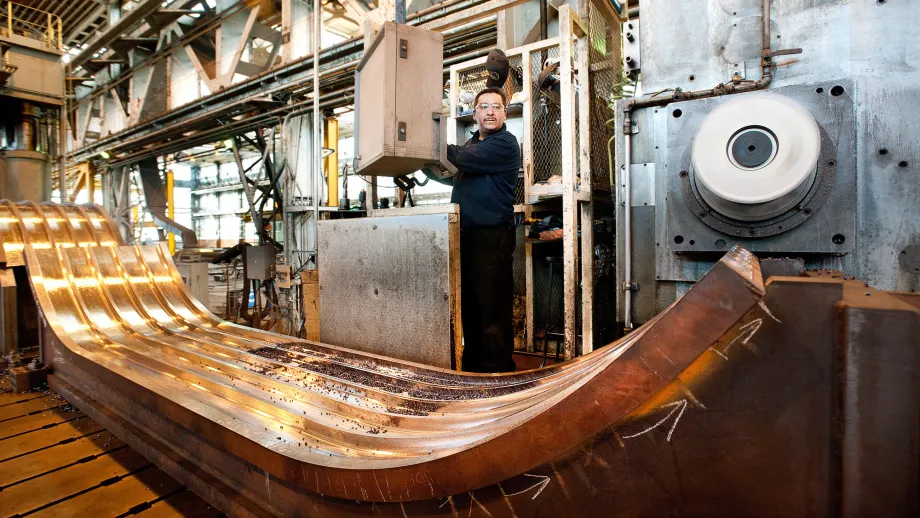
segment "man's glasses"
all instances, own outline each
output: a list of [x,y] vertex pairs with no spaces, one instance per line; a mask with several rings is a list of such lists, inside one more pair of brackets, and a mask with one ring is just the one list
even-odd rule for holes
[[478,108],[484,112],[489,110],[490,108],[496,111],[503,110],[504,106],[498,103],[482,103],[478,105]]

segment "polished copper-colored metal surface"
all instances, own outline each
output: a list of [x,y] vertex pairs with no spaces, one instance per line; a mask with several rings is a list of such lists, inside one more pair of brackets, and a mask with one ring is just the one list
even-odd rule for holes
[[[393,516],[447,515],[479,509],[490,515],[576,515],[600,508],[610,509],[627,501],[651,510],[680,509],[692,515],[713,512],[707,469],[727,476],[743,464],[739,479],[766,483],[756,466],[730,455],[744,449],[744,440],[759,441],[743,454],[771,467],[769,482],[782,491],[784,460],[778,443],[759,438],[787,419],[827,425],[834,415],[813,412],[780,389],[783,374],[800,381],[788,393],[829,403],[828,380],[833,379],[833,354],[805,361],[796,344],[834,348],[834,305],[843,292],[805,279],[794,299],[812,308],[808,319],[766,298],[758,260],[742,249],[734,249],[670,308],[626,338],[573,361],[541,369],[503,375],[472,375],[416,365],[221,322],[189,294],[164,247],[124,247],[104,213],[93,206],[0,203],[0,237],[9,261],[25,262],[45,322],[42,349],[56,390],[130,446],[224,512],[233,516],[358,515],[375,512]],[[798,462],[818,445],[832,452],[834,434],[824,433],[789,457]],[[739,513],[759,507],[763,499],[740,493],[730,499]],[[779,351],[773,362],[743,357],[752,351]],[[917,311],[899,302],[900,317],[914,323]],[[786,492],[806,500],[822,488]],[[917,429],[906,424],[898,433],[908,438]],[[744,430],[746,439],[730,436],[734,425]],[[831,452],[803,464],[827,462]],[[681,472],[697,478],[681,482]],[[761,327],[756,346],[750,339]],[[802,477],[816,472],[802,467]],[[753,420],[746,409],[759,411]]]

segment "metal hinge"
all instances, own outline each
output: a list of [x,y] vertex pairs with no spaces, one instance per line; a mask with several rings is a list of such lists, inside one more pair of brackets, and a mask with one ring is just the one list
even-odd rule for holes
[[626,291],[634,291],[636,292],[640,290],[640,286],[638,281],[628,282],[629,281],[624,281],[623,286],[623,290]]

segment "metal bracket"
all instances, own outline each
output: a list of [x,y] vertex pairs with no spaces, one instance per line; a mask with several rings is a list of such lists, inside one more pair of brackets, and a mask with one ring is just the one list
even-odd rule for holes
[[398,133],[397,137],[399,141],[406,141],[406,134],[407,130],[405,122],[398,122]]
[[623,33],[622,48],[624,72],[631,75],[638,73],[641,68],[640,37],[639,25],[637,21],[627,21],[622,24],[622,35]]
[[630,291],[637,292],[640,290],[640,286],[638,281],[628,282],[629,281],[624,281],[623,286],[623,291]]
[[407,59],[408,57],[408,40],[404,39],[400,39],[400,58]]

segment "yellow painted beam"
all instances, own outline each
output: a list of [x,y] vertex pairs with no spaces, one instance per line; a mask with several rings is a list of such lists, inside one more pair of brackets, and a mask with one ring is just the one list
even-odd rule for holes
[[328,196],[327,205],[333,207],[338,207],[338,160],[337,156],[338,140],[338,121],[335,117],[325,118],[324,147],[330,149],[335,149],[332,153],[324,159],[326,172],[326,179]]
[[[167,170],[166,175],[166,186],[167,208],[167,214],[168,218],[175,219],[174,179],[174,174],[172,170]],[[176,244],[175,235],[172,233],[168,233],[168,243],[170,254],[175,254],[176,250]]]

